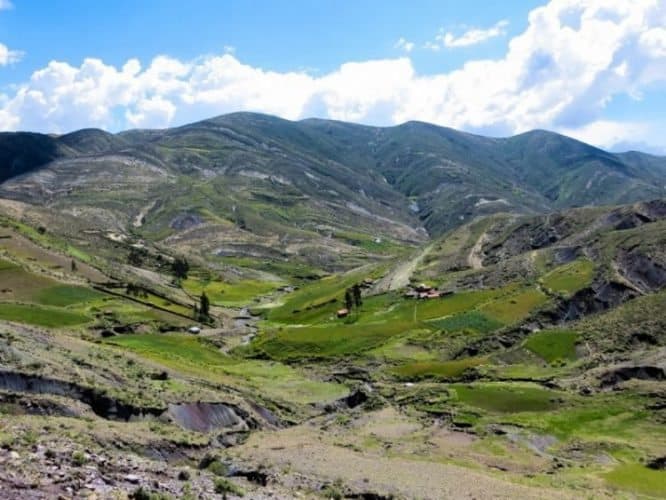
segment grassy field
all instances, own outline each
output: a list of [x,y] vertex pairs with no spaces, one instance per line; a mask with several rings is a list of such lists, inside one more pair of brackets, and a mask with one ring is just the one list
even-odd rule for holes
[[311,380],[295,369],[273,361],[241,360],[223,354],[213,345],[204,339],[184,334],[147,334],[119,336],[109,339],[108,343],[134,352],[141,356],[175,370],[209,381],[238,385],[254,391],[258,391],[270,397],[303,404],[333,400],[343,396],[349,391],[342,385]]
[[559,360],[576,360],[576,342],[578,338],[577,332],[566,330],[548,330],[531,334],[522,346],[536,354],[547,362],[552,363]]
[[[333,313],[343,302],[345,289],[369,276],[376,274],[377,270],[373,271],[367,270],[326,277],[311,283],[304,284],[300,289],[288,295],[283,305],[270,310],[267,315],[267,319],[273,322],[294,323],[312,323]],[[312,317],[308,316],[309,311],[313,313]]]
[[462,384],[453,385],[458,401],[467,405],[485,410],[490,412],[499,413],[544,412],[557,408],[558,403],[553,402],[558,393],[532,385],[524,385],[497,383],[489,383],[487,384],[461,385]]
[[460,331],[471,331],[479,333],[488,333],[502,327],[502,323],[483,314],[474,310],[457,314],[443,319],[435,320],[430,320],[428,323],[436,328],[450,333]]
[[480,310],[489,317],[494,320],[504,324],[513,324],[526,318],[532,312],[539,307],[547,303],[548,297],[538,289],[534,288],[528,288],[509,295],[504,295],[492,302],[482,307]]
[[79,286],[65,285],[57,285],[37,291],[34,295],[36,302],[44,305],[62,307],[95,300],[106,296],[91,289]]
[[566,295],[570,295],[590,284],[594,276],[595,268],[594,263],[587,259],[580,259],[556,268],[545,275],[542,279],[543,286],[554,292]]
[[359,355],[373,349],[375,356],[387,355],[399,359],[393,348],[381,353],[380,347],[417,334],[440,331],[445,333],[466,332],[485,334],[526,317],[530,312],[546,302],[547,297],[535,288],[521,288],[519,284],[512,284],[502,288],[460,292],[443,298],[422,301],[403,298],[399,293],[388,293],[365,298],[362,307],[345,319],[337,319],[334,312],[341,307],[344,288],[359,280],[358,275],[324,279],[290,295],[283,306],[269,310],[267,314],[268,321],[262,325],[262,333],[253,344],[255,348],[276,359],[316,358]]
[[425,361],[406,364],[394,369],[394,373],[401,378],[412,379],[430,378],[453,379],[457,378],[467,369],[484,364],[488,359],[479,357],[477,358],[467,358],[458,360],[444,361]]
[[45,307],[29,304],[5,303],[0,303],[0,319],[54,328],[83,324],[89,322],[90,318],[85,315],[57,308]]
[[281,283],[270,282],[254,280],[242,280],[234,283],[204,279],[190,278],[183,282],[183,287],[189,294],[198,296],[205,292],[212,304],[224,306],[243,306],[251,303],[254,298],[269,294],[283,284]]
[[607,482],[611,485],[620,489],[632,491],[641,495],[646,495],[655,498],[666,498],[666,480],[664,471],[655,470],[648,468],[644,465],[640,464],[623,464],[618,466],[611,471],[603,475]]

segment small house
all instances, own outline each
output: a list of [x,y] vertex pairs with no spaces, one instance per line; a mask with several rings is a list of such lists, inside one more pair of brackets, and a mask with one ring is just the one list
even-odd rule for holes
[[348,316],[349,314],[349,310],[346,308],[344,308],[337,311],[337,317],[340,318],[344,318]]
[[430,286],[423,283],[422,283],[418,285],[417,284],[416,291],[420,293],[425,293],[429,292],[433,290],[433,287]]

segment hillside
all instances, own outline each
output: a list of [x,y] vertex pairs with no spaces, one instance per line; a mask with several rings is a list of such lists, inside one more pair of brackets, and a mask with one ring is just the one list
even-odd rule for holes
[[422,123],[378,128],[321,120],[289,121],[243,112],[168,130],[137,130],[114,134],[90,128],[58,137],[24,133],[0,135],[0,407],[0,482],[7,497],[147,498],[581,498],[664,498],[666,341],[666,159],[634,152],[614,155],[554,133],[537,131],[506,139],[480,137]]
[[49,221],[73,239],[82,231],[103,228],[161,243],[185,253],[194,252],[207,261],[216,256],[279,260],[283,259],[326,270],[350,268],[422,243],[478,216],[499,212],[542,213],[573,206],[618,204],[666,196],[666,159],[637,153],[612,154],[551,132],[537,131],[506,139],[486,138],[414,121],[387,129],[314,119],[292,122],[264,115],[236,113],[168,130],[133,130],[114,135],[91,129],[56,137],[33,134],[3,134],[0,197],[29,203],[38,218],[60,214],[77,214],[77,221]]

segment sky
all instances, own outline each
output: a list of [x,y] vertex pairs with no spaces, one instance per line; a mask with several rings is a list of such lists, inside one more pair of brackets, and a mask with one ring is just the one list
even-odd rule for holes
[[476,0],[195,0],[70,0],[66,1],[0,0],[0,131],[25,130],[60,133],[93,126],[111,131],[175,126],[235,111],[263,112],[294,120],[316,117],[388,126],[416,119],[490,136],[507,136],[538,128],[553,130],[613,151],[635,149],[666,155],[666,4],[666,0],[512,0],[506,3]]

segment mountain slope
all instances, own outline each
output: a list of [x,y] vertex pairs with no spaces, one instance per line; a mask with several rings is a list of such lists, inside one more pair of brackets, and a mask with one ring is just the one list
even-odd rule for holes
[[509,138],[488,138],[418,122],[383,128],[314,119],[293,122],[269,116],[249,113],[235,113],[171,129],[129,131],[114,135],[92,128],[57,137],[34,134],[3,134],[0,138],[0,197],[26,202],[43,214],[76,214],[76,223],[54,223],[75,234],[100,228],[163,243],[185,253],[193,252],[208,260],[211,256],[295,259],[319,267],[354,266],[389,255],[443,233],[478,216],[500,212],[536,214],[574,206],[624,203],[666,196],[666,159],[638,153],[612,154],[555,133],[536,131]]

